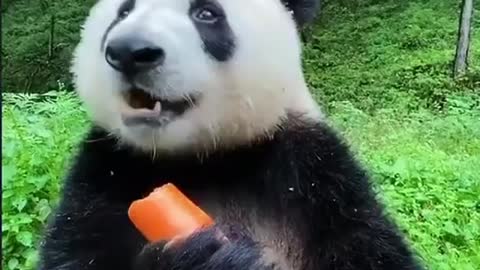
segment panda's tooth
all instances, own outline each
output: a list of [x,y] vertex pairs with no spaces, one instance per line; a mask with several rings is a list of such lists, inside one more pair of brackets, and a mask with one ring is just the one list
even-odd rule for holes
[[161,103],[158,101],[157,100],[154,106],[153,111],[157,112],[161,112]]

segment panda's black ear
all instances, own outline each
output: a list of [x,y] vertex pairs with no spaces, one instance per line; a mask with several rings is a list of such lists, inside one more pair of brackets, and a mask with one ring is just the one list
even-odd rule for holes
[[313,21],[319,9],[320,3],[321,0],[280,0],[286,6],[288,10],[292,11],[296,22],[299,27],[303,27],[304,25],[309,23]]

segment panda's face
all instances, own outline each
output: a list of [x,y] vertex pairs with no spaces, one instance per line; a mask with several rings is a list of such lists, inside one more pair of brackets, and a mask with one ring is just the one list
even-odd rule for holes
[[295,22],[289,12],[279,0],[100,0],[92,10],[84,26],[80,43],[76,49],[73,69],[77,90],[96,122],[124,141],[145,150],[207,150],[213,147],[248,142],[272,130],[289,109],[308,111],[314,110],[314,105],[305,86],[301,70],[300,49]]

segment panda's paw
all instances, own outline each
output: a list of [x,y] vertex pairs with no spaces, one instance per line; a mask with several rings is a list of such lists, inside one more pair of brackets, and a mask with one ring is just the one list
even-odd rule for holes
[[185,239],[177,241],[173,244],[168,244],[164,242],[160,242],[146,245],[140,254],[138,255],[135,270],[201,270],[205,269],[232,270],[250,270],[273,269],[262,264],[262,249],[253,241],[244,235],[231,239],[225,237],[217,227],[213,227],[196,233]]

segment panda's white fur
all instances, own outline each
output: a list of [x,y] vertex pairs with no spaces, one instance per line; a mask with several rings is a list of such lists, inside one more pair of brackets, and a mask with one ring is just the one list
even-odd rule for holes
[[142,86],[165,98],[180,98],[191,93],[200,93],[202,98],[199,104],[171,123],[161,128],[124,126],[120,113],[128,107],[119,93],[129,86],[123,83],[118,72],[108,65],[100,48],[103,35],[116,16],[118,8],[124,0],[102,0],[92,9],[81,33],[81,41],[75,51],[72,71],[74,75],[76,88],[95,122],[125,142],[145,151],[209,151],[216,147],[228,147],[253,141],[271,133],[288,110],[299,112],[318,119],[322,116],[306,85],[302,71],[301,58],[301,47],[295,23],[289,11],[277,0],[218,0],[225,12],[236,40],[235,50],[231,59],[222,63],[214,60],[203,51],[200,37],[188,16],[189,0],[137,0],[134,9],[128,17],[113,28],[107,37],[107,41],[128,31],[140,31],[165,50],[167,56],[164,65],[149,76],[149,85]]

